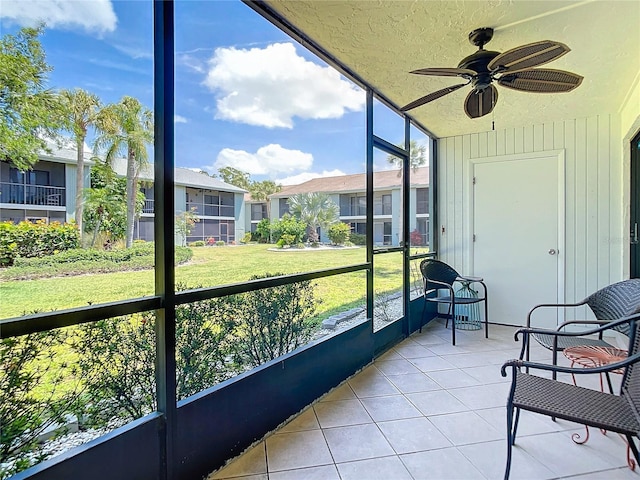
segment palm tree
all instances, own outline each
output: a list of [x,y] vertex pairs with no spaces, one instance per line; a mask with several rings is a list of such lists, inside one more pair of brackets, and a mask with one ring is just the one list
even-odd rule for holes
[[267,218],[271,220],[270,211],[270,206],[269,196],[273,194],[281,191],[282,186],[278,184],[271,180],[266,180],[258,182],[252,182],[249,187],[249,189],[251,196],[254,200],[262,202],[266,202]]
[[147,146],[153,142],[153,114],[136,99],[125,95],[119,103],[106,106],[102,109],[96,124],[100,133],[96,139],[95,144],[97,149],[105,148],[106,152],[105,159],[110,166],[117,156],[126,156],[127,162],[126,178],[127,218],[127,230],[125,240],[127,248],[131,247],[133,240],[138,188],[138,180],[141,169],[148,164]]
[[76,143],[77,160],[76,175],[75,216],[81,240],[83,233],[83,220],[84,198],[83,194],[84,184],[84,146],[87,133],[87,129],[95,124],[101,104],[99,97],[94,94],[81,89],[63,90],[60,95],[66,122],[66,128],[72,132]]
[[311,243],[317,243],[319,240],[317,232],[318,227],[325,228],[338,220],[339,216],[339,207],[327,194],[315,192],[313,193],[303,193],[292,195],[288,200],[291,214],[300,220],[306,222],[308,226],[308,238]]
[[[415,172],[420,167],[426,164],[427,160],[426,155],[426,145],[420,144],[415,140],[410,140],[410,147],[409,164],[411,169]],[[388,163],[399,168],[398,177],[402,176],[402,172],[403,166],[402,159],[394,155],[388,154],[387,159]],[[404,144],[399,144],[398,147],[404,149]]]

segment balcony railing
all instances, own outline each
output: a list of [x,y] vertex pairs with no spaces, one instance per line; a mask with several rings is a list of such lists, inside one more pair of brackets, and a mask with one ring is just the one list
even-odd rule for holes
[[193,211],[197,215],[211,216],[218,217],[229,217],[233,218],[235,215],[235,211],[234,206],[216,205],[206,204],[191,202],[186,202],[186,211]]
[[154,200],[152,199],[145,199],[145,201],[142,212],[145,213],[154,213]]
[[18,183],[0,182],[0,203],[24,205],[47,206],[65,206],[65,187],[45,186],[22,184]]

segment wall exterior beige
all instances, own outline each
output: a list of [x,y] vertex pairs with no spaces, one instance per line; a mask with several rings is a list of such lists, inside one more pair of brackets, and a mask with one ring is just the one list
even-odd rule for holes
[[566,195],[565,210],[565,301],[570,302],[580,300],[601,287],[625,278],[625,268],[628,276],[629,253],[627,225],[628,219],[628,204],[623,201],[623,193],[629,182],[629,170],[623,166],[622,139],[619,115],[603,115],[599,116],[438,139],[439,225],[434,225],[434,234],[439,236],[439,257],[459,270],[473,275],[471,258],[473,233],[470,229],[471,187],[471,160],[482,158],[533,152],[564,150],[566,159],[565,186]]

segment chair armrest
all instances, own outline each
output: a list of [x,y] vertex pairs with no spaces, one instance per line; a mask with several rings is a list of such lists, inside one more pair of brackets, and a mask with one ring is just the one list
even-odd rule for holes
[[463,282],[482,282],[484,278],[480,277],[466,276],[459,275],[456,279],[456,281]]
[[600,327],[578,332],[570,332],[547,329],[530,328],[530,327],[519,329],[515,332],[514,337],[517,342],[518,340],[518,336],[521,332],[523,335],[538,334],[569,337],[582,336],[597,334],[634,320],[638,320],[639,318],[638,314],[632,316],[626,317],[603,324],[601,322],[583,321],[579,321],[576,323],[595,323],[600,325]]
[[540,308],[557,308],[576,307],[586,305],[586,299],[578,303],[556,304],[540,304],[535,306],[528,312],[527,317],[527,321],[526,326],[529,327],[531,326],[531,317],[534,311]]
[[546,364],[515,359],[510,360],[504,363],[501,368],[501,376],[506,377],[506,367],[520,368],[524,367],[530,369],[536,369],[561,373],[582,374],[605,373],[624,368],[639,361],[640,359],[640,352],[636,352],[635,354],[617,362],[611,363],[603,366],[595,367],[568,367]]
[[611,321],[609,320],[570,320],[572,321],[567,321],[563,323],[557,327],[557,331],[559,331],[565,327],[566,326],[572,324],[582,324],[587,325],[591,324],[596,325],[605,325]]

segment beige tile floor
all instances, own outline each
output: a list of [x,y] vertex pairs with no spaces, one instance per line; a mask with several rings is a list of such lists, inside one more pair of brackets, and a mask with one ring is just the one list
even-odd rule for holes
[[[421,332],[414,334],[332,391],[222,469],[210,475],[209,479],[280,480],[307,480],[498,479],[503,477],[506,454],[506,430],[505,407],[510,379],[500,377],[500,366],[505,360],[519,356],[519,345],[513,341],[514,328],[492,325],[488,341],[482,331],[457,331],[457,346],[450,345],[450,333],[440,322],[433,322]],[[595,429],[586,445],[577,445],[570,439],[573,433],[583,434],[585,427],[523,411],[521,417],[511,470],[511,479],[639,479],[640,475],[626,468],[626,446],[616,433],[604,435]],[[550,361],[550,352],[539,347],[532,350],[532,360]],[[598,379],[581,377],[577,380],[582,385],[599,388]]]

